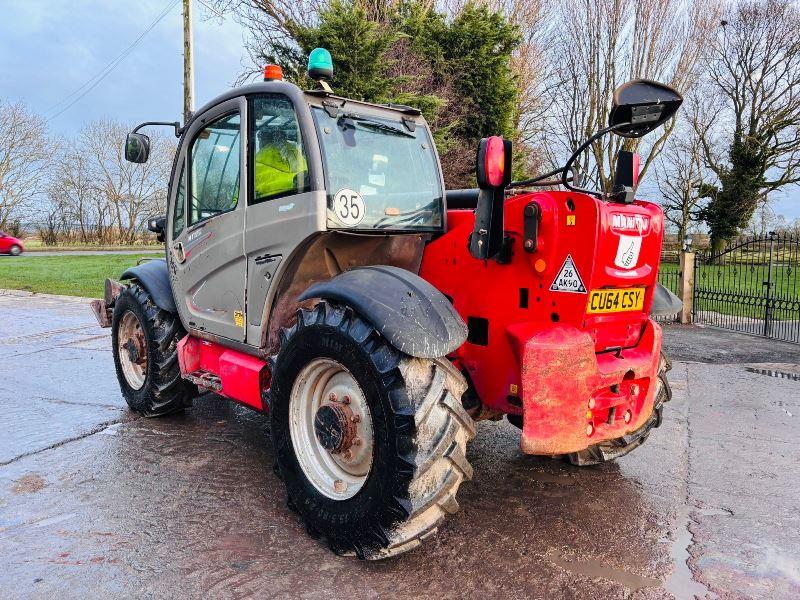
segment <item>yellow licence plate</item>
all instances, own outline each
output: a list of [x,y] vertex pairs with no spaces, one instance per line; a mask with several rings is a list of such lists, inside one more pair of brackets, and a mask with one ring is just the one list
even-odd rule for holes
[[639,311],[643,309],[643,305],[645,293],[645,287],[634,287],[636,288],[614,289],[606,289],[592,290],[589,296],[587,307],[587,314],[612,313],[616,312]]

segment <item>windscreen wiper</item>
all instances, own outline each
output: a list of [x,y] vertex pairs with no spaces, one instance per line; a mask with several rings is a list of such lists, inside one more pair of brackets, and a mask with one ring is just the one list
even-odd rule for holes
[[353,113],[342,113],[338,119],[339,124],[343,120],[348,120],[357,123],[363,127],[365,127],[387,133],[393,135],[397,135],[414,138],[417,136],[404,130],[390,125],[378,120],[375,120],[371,118]]

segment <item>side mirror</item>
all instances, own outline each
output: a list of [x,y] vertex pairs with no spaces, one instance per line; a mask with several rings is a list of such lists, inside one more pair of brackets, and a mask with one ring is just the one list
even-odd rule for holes
[[157,234],[157,238],[159,242],[164,242],[164,232],[166,224],[166,217],[157,217],[149,218],[147,224],[147,228],[149,231]]
[[150,145],[150,141],[149,137],[143,134],[135,133],[129,133],[126,138],[125,149],[125,157],[127,161],[135,163],[146,163],[149,157]]
[[624,137],[638,138],[654,130],[672,117],[683,102],[683,98],[677,91],[666,85],[657,82],[646,80],[633,80],[622,85],[614,91],[612,107],[609,116],[609,126],[619,125],[614,129],[614,133]]

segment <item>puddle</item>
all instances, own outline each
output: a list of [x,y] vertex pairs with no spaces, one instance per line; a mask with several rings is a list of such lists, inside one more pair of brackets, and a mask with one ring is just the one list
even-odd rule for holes
[[[692,534],[689,529],[689,509],[685,509],[679,514],[674,543],[671,544],[670,553],[673,563],[673,571],[664,584],[665,589],[677,598],[685,598],[718,599],[717,595],[712,592],[702,583],[695,580],[688,563],[690,558],[689,549],[694,542]],[[721,514],[730,514],[726,512]]]
[[602,578],[621,585],[631,590],[635,591],[647,588],[658,587],[662,585],[661,580],[637,575],[624,570],[613,568],[598,562],[589,562],[569,560],[558,554],[554,549],[546,553],[546,558],[555,565],[573,574],[590,578]]

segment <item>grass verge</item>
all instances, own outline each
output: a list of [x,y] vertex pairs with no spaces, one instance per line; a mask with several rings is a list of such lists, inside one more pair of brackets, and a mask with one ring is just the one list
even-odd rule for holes
[[[0,257],[0,288],[24,290],[33,292],[99,298],[103,296],[104,282],[106,278],[118,278],[125,269],[135,265],[139,255],[106,254],[85,256],[42,256]],[[155,258],[164,254],[144,252],[140,255]]]

